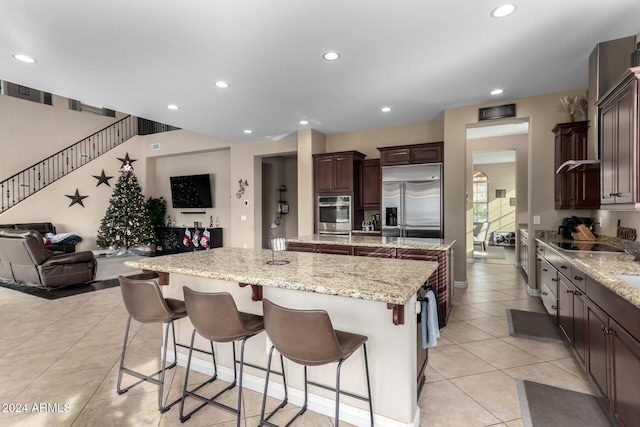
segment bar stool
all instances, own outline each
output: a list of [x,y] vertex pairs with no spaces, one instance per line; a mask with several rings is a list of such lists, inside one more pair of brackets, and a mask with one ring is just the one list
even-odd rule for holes
[[[368,402],[371,422],[373,427],[373,416],[370,381],[366,348],[367,336],[335,330],[327,312],[323,310],[295,310],[278,306],[267,299],[263,299],[263,309],[265,329],[273,344],[270,350],[267,368],[261,414],[260,426],[264,425],[278,427],[268,421],[277,411],[280,407],[265,418],[265,409],[271,364],[274,348],[286,358],[304,366],[304,403],[301,409],[286,425],[287,427],[305,412],[307,407],[308,384],[335,392],[335,426],[339,426],[339,399],[341,394]],[[340,372],[342,363],[356,351],[362,345],[364,356],[368,397],[358,395],[340,390]],[[329,364],[337,361],[335,389],[326,385],[313,382],[307,379],[307,367]]]
[[[134,280],[119,276],[120,287],[124,303],[129,314],[125,334],[117,382],[117,392],[120,396],[146,380],[159,386],[158,405],[160,412],[164,413],[177,403],[180,398],[166,406],[162,405],[165,374],[165,370],[174,368],[177,363],[177,351],[175,337],[174,321],[186,317],[187,313],[184,302],[177,300],[163,297],[157,281],[153,279],[143,280]],[[132,318],[141,323],[165,323],[164,346],[161,370],[150,375],[146,375],[125,367],[124,363],[131,321]],[[174,362],[166,366],[169,329],[171,325],[174,351]],[[121,382],[123,372],[141,379],[127,388],[121,389]],[[153,378],[159,374],[160,378]]]
[[[233,298],[229,293],[205,293],[195,291],[185,286],[183,289],[185,302],[190,319],[194,327],[192,334],[188,357],[187,367],[180,410],[180,422],[185,422],[197,411],[209,404],[237,414],[237,425],[240,427],[242,396],[242,377],[243,373],[245,344],[247,340],[264,330],[263,317],[238,311],[237,307]],[[234,377],[231,384],[211,398],[207,398],[196,393],[200,389],[216,380],[217,376],[217,370],[213,346],[213,342],[231,342],[233,350],[234,370]],[[187,390],[188,381],[196,332],[203,337],[210,341],[214,364],[214,374],[210,379],[191,390]],[[227,391],[234,387],[238,382],[238,404],[236,409],[214,400]],[[188,414],[184,415],[184,403],[187,396],[195,398],[203,402],[202,404]],[[235,340],[241,340],[240,360],[236,359]],[[239,379],[235,367],[239,363]]]

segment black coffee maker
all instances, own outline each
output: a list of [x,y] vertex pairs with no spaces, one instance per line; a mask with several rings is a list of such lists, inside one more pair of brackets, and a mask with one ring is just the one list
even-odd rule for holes
[[375,231],[379,231],[380,229],[380,214],[373,214],[372,217],[372,224]]
[[582,224],[586,226],[587,228],[592,229],[593,221],[591,218],[588,218],[572,216],[563,219],[561,224],[558,229],[558,233],[562,238],[567,239],[573,239],[573,233],[576,232],[575,226]]

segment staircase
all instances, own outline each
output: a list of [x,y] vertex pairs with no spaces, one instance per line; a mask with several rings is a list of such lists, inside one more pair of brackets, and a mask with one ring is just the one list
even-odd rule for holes
[[129,115],[31,166],[0,182],[0,213],[4,212],[42,189],[101,155],[118,146],[132,137],[138,135],[144,135],[180,129],[173,126],[158,123]]

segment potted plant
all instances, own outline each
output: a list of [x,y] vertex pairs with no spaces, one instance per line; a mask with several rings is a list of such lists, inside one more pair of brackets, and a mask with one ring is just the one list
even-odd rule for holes
[[153,226],[160,227],[164,226],[165,217],[167,210],[167,206],[166,201],[163,197],[157,198],[150,197],[147,201],[147,207],[149,214],[150,219]]

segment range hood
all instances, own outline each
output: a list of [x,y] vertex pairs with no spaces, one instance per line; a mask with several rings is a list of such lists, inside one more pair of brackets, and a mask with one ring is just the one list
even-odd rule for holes
[[555,173],[557,174],[569,172],[579,167],[589,165],[600,164],[600,160],[596,159],[590,160],[585,159],[583,160],[568,160],[561,164]]

